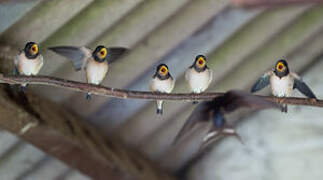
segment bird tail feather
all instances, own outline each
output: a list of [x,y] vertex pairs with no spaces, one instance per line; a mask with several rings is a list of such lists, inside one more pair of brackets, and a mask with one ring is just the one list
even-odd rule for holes
[[161,100],[157,100],[157,114],[162,115],[163,113],[163,101]]

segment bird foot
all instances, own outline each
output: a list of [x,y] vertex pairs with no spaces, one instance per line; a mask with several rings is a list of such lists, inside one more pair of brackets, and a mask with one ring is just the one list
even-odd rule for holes
[[20,87],[20,91],[24,93],[25,94],[26,93],[27,85],[21,85]]
[[200,102],[198,101],[193,101],[192,104],[198,104]]
[[281,109],[281,112],[287,113],[288,111],[287,105],[283,105]]
[[316,103],[317,101],[317,99],[315,98],[311,98],[310,101],[312,103]]
[[159,115],[162,115],[163,113],[163,109],[157,109],[156,113]]
[[86,100],[91,100],[92,97],[90,93],[87,93],[86,96]]

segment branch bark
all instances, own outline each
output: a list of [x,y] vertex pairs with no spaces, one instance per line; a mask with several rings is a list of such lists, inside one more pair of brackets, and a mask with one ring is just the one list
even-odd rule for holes
[[[155,100],[159,99],[166,100],[184,100],[188,101],[201,100],[210,100],[213,98],[223,95],[225,93],[204,93],[198,94],[186,93],[182,93],[170,94],[153,92],[143,91],[137,91],[118,89],[79,82],[73,81],[57,78],[45,76],[16,76],[0,74],[0,83],[15,84],[24,84],[24,83],[40,85],[45,85],[57,87],[81,92],[90,92],[93,94],[103,96],[120,98],[127,99],[129,98],[134,99],[138,99]],[[319,107],[323,107],[323,100],[306,98],[291,97],[287,98],[283,98],[264,96],[259,96],[266,99],[266,100],[281,104],[302,105]]]

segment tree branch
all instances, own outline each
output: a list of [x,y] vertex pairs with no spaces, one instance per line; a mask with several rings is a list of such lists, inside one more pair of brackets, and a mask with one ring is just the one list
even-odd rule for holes
[[[129,98],[134,99],[141,99],[154,100],[158,99],[167,100],[185,100],[189,101],[200,100],[209,100],[224,94],[222,93],[204,93],[198,94],[186,93],[182,93],[170,94],[153,92],[143,91],[137,91],[117,89],[113,88],[95,85],[73,81],[57,78],[45,76],[16,76],[0,74],[0,83],[15,84],[22,84],[26,83],[31,84],[46,85],[51,86],[82,92],[90,92],[93,94],[103,96],[121,98],[125,99]],[[283,98],[263,96],[259,96],[266,99],[266,100],[281,104],[302,105],[319,107],[323,107],[323,100],[319,100],[306,98],[296,98],[298,97]]]

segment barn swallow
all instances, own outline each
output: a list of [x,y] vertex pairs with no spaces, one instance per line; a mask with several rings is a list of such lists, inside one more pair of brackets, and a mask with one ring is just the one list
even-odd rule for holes
[[244,107],[254,109],[277,108],[280,106],[275,103],[267,101],[260,97],[254,96],[242,91],[233,90],[229,91],[223,95],[215,98],[211,101],[205,101],[195,108],[190,116],[187,120],[184,125],[175,138],[174,143],[176,143],[191,131],[199,126],[203,125],[207,125],[211,122],[212,125],[203,139],[203,144],[202,142],[201,148],[203,148],[212,141],[216,139],[222,135],[231,135],[237,137],[240,142],[242,142],[240,137],[232,127],[227,124],[226,120],[224,115],[228,113],[232,112],[239,108]]
[[[175,83],[175,81],[169,72],[168,66],[164,64],[161,64],[157,66],[155,74],[154,74],[149,86],[151,91],[165,93],[171,93],[172,89],[173,90]],[[163,115],[163,101],[161,100],[157,100],[157,114]]]
[[[49,49],[71,60],[73,64],[76,71],[83,70],[86,72],[87,83],[98,85],[102,82],[106,75],[108,71],[109,65],[111,63],[116,59],[125,54],[128,49],[121,47],[115,47],[107,48],[99,44],[93,52],[90,48],[82,47],[64,46],[50,47]],[[91,98],[91,94],[89,91],[86,96],[86,100]]]
[[[257,80],[257,81],[253,86],[251,90],[252,93],[258,91],[262,89],[270,84],[272,94],[275,96],[280,97],[290,97],[292,94],[293,89],[297,89],[303,94],[309,98],[313,98],[316,99],[316,97],[309,87],[302,80],[296,73],[290,72],[288,65],[286,60],[280,59],[282,60],[278,60],[273,69],[273,70],[266,73],[261,77]],[[282,112],[287,112],[287,106],[286,103],[283,107]]]
[[[186,71],[185,74],[185,78],[188,83],[190,88],[193,93],[200,93],[205,91],[209,86],[212,81],[213,77],[213,71],[208,68],[206,64],[206,57],[202,55],[197,55],[194,62]],[[192,102],[194,103],[194,104],[198,102],[196,101]]]
[[[39,52],[39,48],[36,42],[28,42],[25,46],[23,50],[22,49],[14,59],[15,68],[14,73],[15,74],[30,76],[33,75],[37,75],[42,67],[43,65],[43,57]],[[27,85],[28,84],[22,84],[21,86],[23,90],[24,90]]]

